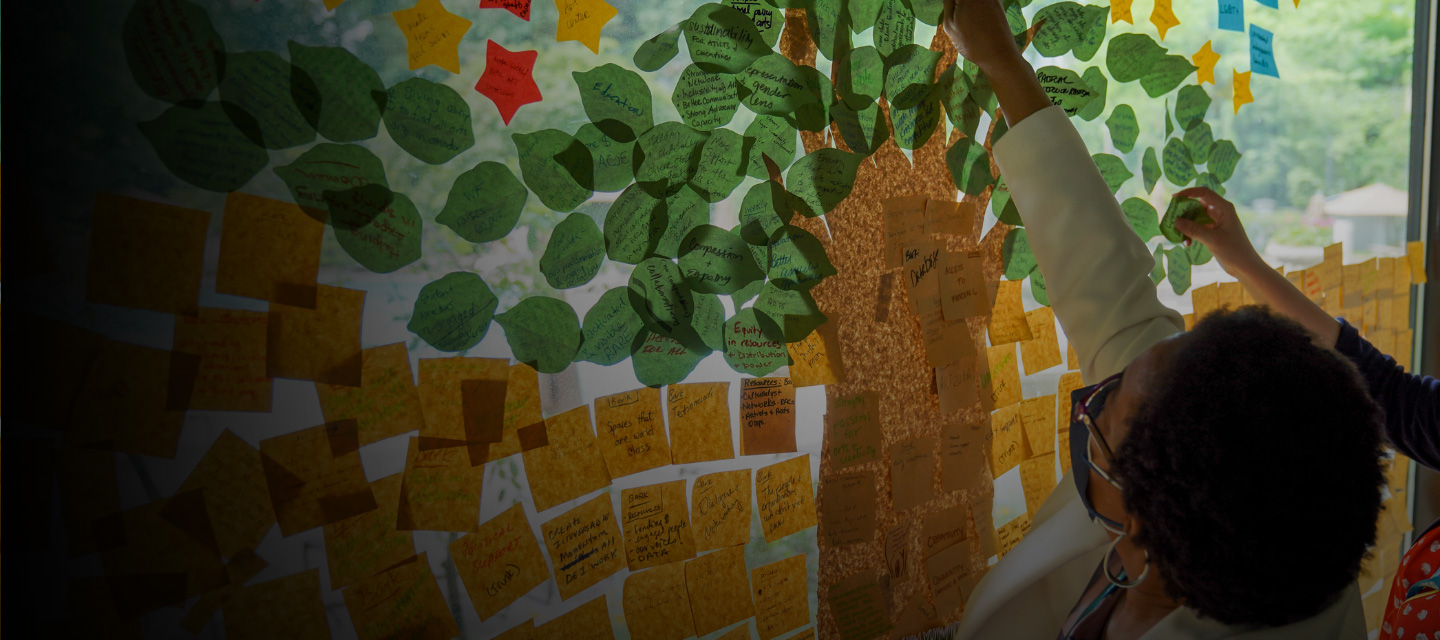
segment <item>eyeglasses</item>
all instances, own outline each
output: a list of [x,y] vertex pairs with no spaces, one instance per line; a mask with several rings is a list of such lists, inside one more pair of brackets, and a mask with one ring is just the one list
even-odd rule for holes
[[1113,468],[1115,455],[1095,424],[1110,392],[1118,388],[1123,375],[1123,371],[1107,378],[1097,385],[1091,393],[1075,405],[1072,421],[1079,422],[1085,426],[1088,436],[1085,459],[1088,465],[1104,480],[1119,489],[1121,484],[1104,469],[1094,463],[1094,452],[1098,449],[1100,455],[1106,462],[1107,467]]

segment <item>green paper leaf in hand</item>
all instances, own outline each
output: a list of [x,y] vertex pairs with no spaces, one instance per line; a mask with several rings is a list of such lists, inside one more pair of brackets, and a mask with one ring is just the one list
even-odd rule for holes
[[518,152],[522,176],[526,185],[545,206],[557,212],[564,213],[571,211],[590,198],[594,181],[592,173],[593,163],[587,148],[570,135],[556,129],[546,129],[530,133],[516,133],[511,136]]
[[516,360],[527,364],[542,373],[557,373],[567,368],[574,359],[580,346],[582,335],[577,315],[571,307],[563,301],[554,298],[533,296],[523,300],[514,307],[494,318],[505,329],[507,341]]
[[1005,279],[1010,280],[1023,280],[1039,268],[1029,241],[1026,229],[1016,227],[1007,233],[1002,246],[1002,254]]
[[1141,198],[1135,197],[1126,200],[1121,204],[1121,208],[1129,224],[1143,242],[1161,234],[1158,212],[1149,202]]
[[[282,149],[312,142],[316,134],[314,127],[308,122],[293,98],[291,89],[293,72],[290,63],[276,54],[266,51],[255,51],[228,55],[225,60],[225,74],[219,86],[221,100],[245,111],[253,119],[254,129],[245,131],[256,143],[270,149]],[[244,121],[235,123],[242,127]]]
[[1116,149],[1124,153],[1128,153],[1133,150],[1139,134],[1139,125],[1133,108],[1127,104],[1121,104],[1114,109],[1106,122],[1112,141]]
[[749,248],[740,236],[724,229],[706,224],[695,228],[681,241],[679,267],[686,284],[694,291],[710,294],[733,294],[757,279],[763,278],[765,274],[755,261]]
[[789,362],[787,349],[782,330],[769,317],[756,312],[753,307],[739,310],[736,315],[726,320],[722,330],[725,343],[724,357],[727,363],[738,372],[759,377],[769,374]]
[[373,138],[378,132],[383,110],[374,97],[385,94],[385,88],[377,72],[344,47],[308,47],[292,41],[288,43],[293,67],[290,84],[292,96],[304,117],[321,136],[336,142],[350,142]]
[[598,226],[587,214],[576,212],[569,215],[553,230],[539,265],[541,271],[549,285],[556,289],[568,289],[587,284],[599,271],[605,256],[604,238]]
[[1196,172],[1189,147],[1184,141],[1178,138],[1171,138],[1166,144],[1162,152],[1164,175],[1173,185],[1184,187],[1196,177]]
[[586,314],[584,320],[582,345],[576,356],[576,360],[582,360],[605,366],[614,365],[630,355],[632,345],[645,327],[629,300],[628,288],[616,287],[606,291]]
[[507,236],[514,228],[530,193],[505,165],[495,162],[483,162],[459,176],[450,190],[444,208],[438,213],[435,222],[450,228],[467,241],[475,243],[491,242]]
[[967,195],[978,196],[994,181],[990,171],[990,157],[982,144],[972,138],[962,138],[949,148],[946,155],[946,162],[955,186]]
[[454,272],[423,286],[417,297],[411,319],[407,325],[407,329],[438,350],[450,352],[464,351],[478,344],[488,331],[498,299],[479,275],[469,272]]
[[442,164],[475,145],[469,105],[453,88],[421,78],[411,78],[393,86],[388,90],[383,118],[387,131],[396,144],[416,158],[430,164]]
[[672,95],[672,101],[684,123],[699,131],[710,131],[729,122],[739,107],[738,86],[734,75],[708,73],[693,64],[683,70]]
[[854,184],[855,176],[863,156],[831,148],[820,148],[796,161],[786,174],[786,185],[790,193],[796,197],[792,200],[797,210],[808,217],[820,216],[830,211],[848,196]]
[[[163,163],[176,177],[197,187],[221,193],[238,190],[269,163],[269,154],[244,131],[247,127],[236,126],[234,119],[245,123],[246,113],[218,102],[187,102],[167,109],[157,118],[137,125]],[[318,190],[313,193],[317,199],[322,196]]]
[[1213,220],[1208,214],[1204,205],[1198,200],[1182,197],[1173,197],[1160,224],[1161,232],[1167,240],[1178,243],[1189,238],[1175,229],[1175,221],[1182,218],[1201,224],[1213,224]]
[[838,273],[827,257],[823,246],[815,236],[798,227],[787,225],[775,231],[770,238],[769,251],[768,278],[777,288],[807,290],[827,277]]
[[1113,195],[1134,175],[1126,166],[1123,160],[1116,156],[1109,154],[1094,154],[1092,158]]

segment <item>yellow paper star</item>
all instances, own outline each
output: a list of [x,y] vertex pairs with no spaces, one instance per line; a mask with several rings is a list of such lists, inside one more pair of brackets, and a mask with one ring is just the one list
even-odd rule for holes
[[1197,74],[1197,81],[1202,84],[1208,82],[1215,85],[1214,68],[1221,56],[1212,49],[1212,41],[1207,41],[1198,52],[1191,57],[1192,62],[1198,67]]
[[463,36],[473,24],[469,21],[449,12],[442,6],[439,0],[418,0],[414,8],[398,11],[391,14],[407,39],[409,66],[413,70],[429,65],[434,65],[458,74],[460,70],[458,55],[458,47]]
[[1171,0],[1155,0],[1154,6],[1150,18],[1150,22],[1155,25],[1159,33],[1161,41],[1163,41],[1168,30],[1173,27],[1178,26],[1180,22],[1173,12]]
[[1251,71],[1241,72],[1237,70],[1232,70],[1233,74],[1233,97],[1234,111],[1237,115],[1242,105],[1252,103],[1254,100],[1250,89]]
[[1131,7],[1133,0],[1111,0],[1111,18],[1112,24],[1122,20],[1133,25],[1133,21]]
[[579,41],[595,53],[599,54],[599,40],[603,26],[618,14],[617,10],[604,0],[554,0],[560,15],[557,25],[556,42]]

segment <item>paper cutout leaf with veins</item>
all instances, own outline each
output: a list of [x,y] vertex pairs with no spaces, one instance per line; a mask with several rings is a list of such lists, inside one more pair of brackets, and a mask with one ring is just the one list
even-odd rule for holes
[[817,304],[807,290],[783,290],[768,281],[762,288],[753,307],[756,311],[765,315],[782,328],[786,341],[791,343],[801,341],[816,329],[827,321],[827,317],[819,311]]
[[613,192],[623,190],[634,181],[633,163],[635,142],[621,142],[606,135],[594,123],[585,123],[576,131],[575,139],[589,150],[592,160],[593,185],[581,185],[593,187],[595,191]]
[[977,196],[994,182],[990,170],[990,156],[981,143],[972,138],[962,138],[947,151],[946,160],[953,182],[958,189],[968,195]]
[[1111,154],[1096,154],[1092,156],[1103,178],[1113,193],[1117,193],[1121,186],[1135,175],[1125,166],[1123,160]]
[[610,137],[623,142],[629,142],[650,129],[654,125],[651,93],[648,85],[638,73],[614,64],[605,64],[587,71],[572,72],[586,114],[592,122]]
[[1139,125],[1133,108],[1127,104],[1121,104],[1116,107],[1105,122],[1115,148],[1123,153],[1128,153],[1133,150],[1139,134]]
[[1199,224],[1213,224],[1213,220],[1208,214],[1204,205],[1199,201],[1191,198],[1175,197],[1171,201],[1160,223],[1161,232],[1167,240],[1177,243],[1188,238],[1175,228],[1175,221],[1181,218],[1193,221]]
[[391,137],[400,147],[415,157],[429,164],[442,164],[475,145],[469,105],[456,91],[447,86],[419,78],[412,78],[391,87],[388,91],[385,110],[382,118]]
[[130,9],[123,24],[122,42],[129,68],[136,83],[144,93],[162,101],[176,103],[188,100],[202,100],[209,96],[221,80],[224,71],[225,44],[213,26],[207,12],[197,4],[183,0],[139,0]]
[[1190,183],[1196,176],[1196,172],[1189,147],[1184,141],[1178,138],[1171,138],[1166,144],[1162,152],[1162,164],[1165,176],[1172,184],[1182,187]]
[[[392,193],[392,198],[388,206],[370,215],[366,223],[359,226],[348,226],[337,222],[334,226],[335,236],[342,249],[366,269],[378,273],[391,273],[418,260],[422,254],[422,220],[413,202],[403,194]],[[338,207],[332,202],[331,211],[333,217],[338,213]]]
[[825,278],[837,273],[819,240],[813,235],[798,227],[786,225],[777,230],[771,235],[769,246],[768,278],[777,288],[808,290]]
[[483,162],[459,176],[450,189],[445,205],[436,217],[435,222],[450,228],[467,241],[475,243],[491,242],[505,237],[513,230],[530,193],[505,165],[495,162]]
[[1038,266],[1025,229],[1017,227],[1008,231],[1002,246],[1002,255],[1004,267],[1004,275],[1007,280],[1023,280],[1039,267]]
[[697,169],[689,184],[706,202],[718,202],[727,198],[744,179],[747,163],[744,138],[739,134],[727,129],[715,129],[703,144],[700,150]]
[[864,156],[831,148],[821,148],[805,156],[794,163],[786,174],[785,184],[789,192],[793,194],[792,203],[797,211],[809,217],[820,216],[832,210],[850,194],[858,167]]
[[710,221],[710,205],[693,189],[686,185],[677,192],[666,198],[665,205],[667,224],[654,250],[656,254],[670,258],[678,257],[681,241],[693,229]]
[[1098,66],[1091,66],[1081,75],[1081,80],[1092,92],[1092,98],[1079,111],[1077,115],[1087,121],[1093,121],[1104,113],[1107,97],[1109,81]]
[[1095,97],[1095,93],[1082,81],[1079,75],[1070,70],[1052,66],[1046,66],[1036,71],[1036,75],[1044,91],[1052,104],[1060,106],[1068,116],[1075,116]]
[[268,154],[244,129],[254,129],[253,120],[246,126],[236,126],[235,121],[245,123],[249,115],[235,107],[229,107],[219,102],[186,102],[169,108],[153,120],[137,125],[163,163],[176,177],[200,188],[221,193],[237,190],[263,169],[269,160]]
[[417,297],[411,319],[406,328],[439,351],[456,352],[468,349],[479,343],[487,333],[498,299],[478,274],[467,272],[454,272],[423,286]]
[[1195,85],[1188,85],[1181,88],[1177,94],[1175,110],[1175,117],[1181,129],[1187,130],[1193,125],[1202,121],[1212,103],[1211,99],[1202,87]]
[[735,77],[730,74],[719,74],[707,73],[694,64],[683,70],[672,95],[672,101],[685,124],[701,131],[710,131],[729,122],[739,107],[738,88]]
[[753,376],[762,377],[787,364],[789,359],[782,330],[768,317],[752,308],[740,309],[734,316],[726,320],[722,330],[725,342],[724,358],[731,368],[738,372]]
[[671,121],[659,124],[642,134],[637,142],[635,157],[635,179],[655,195],[670,195],[686,184],[694,175],[698,167],[699,152],[710,133],[698,131],[680,122]]
[[511,134],[518,151],[522,177],[526,186],[535,194],[546,207],[561,213],[567,213],[589,199],[593,192],[584,184],[594,184],[592,172],[593,162],[586,147],[570,135],[556,129],[546,129],[535,132]]
[[941,52],[930,50],[919,45],[911,44],[898,49],[885,59],[884,86],[884,94],[893,109],[908,109],[915,106],[929,94],[935,75],[936,66],[941,56]]
[[320,143],[312,147],[290,164],[274,168],[274,172],[289,188],[292,199],[311,217],[321,221],[328,221],[329,204],[323,193],[338,185],[359,188],[371,185],[388,186],[384,168],[380,160],[366,148],[349,144]]
[[643,385],[655,387],[683,382],[699,362],[712,351],[690,329],[690,339],[681,341],[643,329],[632,345],[633,353],[632,364],[637,380]]
[[245,131],[253,141],[269,149],[282,149],[308,143],[314,140],[316,133],[292,97],[293,73],[290,63],[274,53],[262,51],[231,54],[226,56],[224,78],[219,85],[221,101],[239,107],[253,119],[254,129]]
[[1212,130],[1209,124],[1204,122],[1199,122],[1187,129],[1182,139],[1190,149],[1192,161],[1196,164],[1206,164],[1214,141]]
[[633,55],[633,61],[636,67],[643,71],[651,72],[659,69],[675,57],[679,50],[678,42],[682,32],[680,23],[643,42]]
[[628,287],[616,287],[606,291],[586,314],[584,320],[582,345],[576,356],[577,361],[583,360],[604,366],[616,364],[630,355],[631,347],[637,335],[644,330],[644,326],[629,299]]
[[887,0],[877,16],[872,33],[873,44],[882,57],[887,57],[897,49],[913,43],[916,20],[915,15],[903,0]]
[[682,241],[680,246],[679,267],[685,282],[693,291],[710,294],[733,294],[757,279],[764,278],[766,274],[755,261],[747,244],[738,234],[707,224],[692,229]]
[[538,265],[548,284],[557,289],[568,289],[586,284],[600,271],[605,255],[604,238],[598,226],[588,215],[577,212],[569,215],[554,228]]
[[707,3],[699,7],[682,24],[688,50],[693,63],[705,70],[716,73],[739,73],[760,57],[773,54],[751,19],[737,9],[713,3]]
[[743,199],[739,215],[741,238],[749,244],[768,247],[769,239],[775,231],[789,223],[793,216],[793,212],[788,206],[788,195],[779,184],[772,182],[763,182],[752,186]]
[[579,321],[573,309],[566,303],[558,299],[540,296],[533,296],[523,300],[513,308],[494,317],[505,331],[507,341],[516,360],[529,365],[541,373],[558,373],[569,366],[578,351],[582,337]]
[[674,261],[663,257],[650,257],[638,264],[632,273],[629,281],[630,301],[649,330],[673,337],[680,327],[689,327],[695,312],[693,294]]
[[1142,172],[1144,183],[1146,193],[1151,193],[1159,180],[1162,176],[1162,168],[1159,161],[1154,147],[1148,147],[1145,152],[1142,163]]
[[288,43],[292,64],[291,93],[302,114],[321,136],[335,142],[350,142],[372,138],[378,133],[383,107],[375,99],[375,95],[385,95],[385,87],[377,73],[347,49],[340,47],[308,47],[292,41]]
[[1158,212],[1143,198],[1133,197],[1124,201],[1121,205],[1122,210],[1129,224],[1143,242],[1161,234]]
[[746,146],[745,153],[747,160],[746,175],[764,180],[769,177],[762,157],[768,157],[775,162],[778,170],[784,170],[794,162],[796,151],[797,129],[780,117],[768,115],[757,115],[744,132]]
[[633,184],[622,192],[609,208],[604,223],[603,233],[605,240],[607,256],[614,261],[630,264],[638,264],[654,251],[666,229],[668,220],[663,200],[653,197],[638,184]]
[[1208,158],[1207,171],[1211,174],[1220,182],[1226,182],[1231,178],[1238,163],[1242,156],[1238,151],[1234,143],[1228,140],[1218,140],[1212,146]]

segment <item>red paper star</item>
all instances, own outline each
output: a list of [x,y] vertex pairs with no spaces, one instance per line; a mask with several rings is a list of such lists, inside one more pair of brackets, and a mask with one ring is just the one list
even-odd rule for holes
[[512,52],[492,41],[487,41],[486,68],[474,88],[493,101],[499,110],[504,122],[507,126],[517,110],[523,105],[540,101],[542,96],[531,75],[539,52],[533,50],[529,51]]
[[492,8],[504,8],[523,20],[529,21],[529,17],[531,0],[480,0],[479,8],[483,9]]

